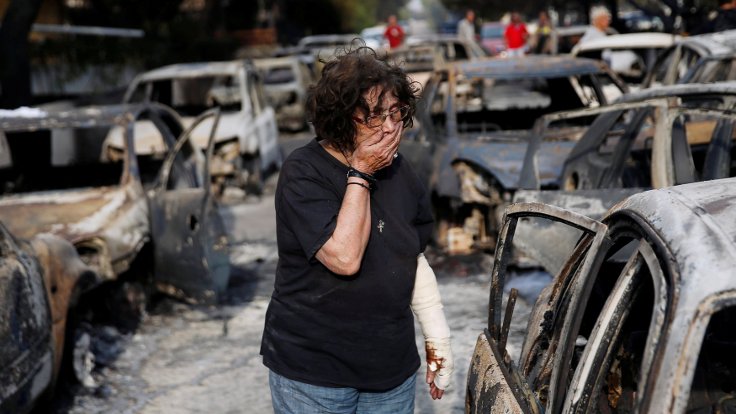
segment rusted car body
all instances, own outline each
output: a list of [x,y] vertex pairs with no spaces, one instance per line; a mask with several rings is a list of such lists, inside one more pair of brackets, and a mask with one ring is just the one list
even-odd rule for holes
[[39,234],[28,242],[16,240],[0,223],[0,311],[3,316],[0,321],[0,413],[28,413],[41,400],[51,393],[60,370],[64,348],[67,313],[70,303],[78,299],[67,294],[80,288],[94,279],[93,271],[81,261],[74,248],[69,242],[51,234]]
[[658,56],[663,50],[670,47],[679,40],[679,36],[663,33],[644,32],[646,33],[639,33],[616,34],[589,40],[582,44],[578,43],[573,48],[570,54],[574,56],[605,60],[610,68],[629,84],[630,88],[639,87],[653,69]]
[[[221,190],[226,185],[237,186],[251,193],[261,193],[266,174],[281,167],[282,158],[278,146],[278,131],[274,109],[267,103],[263,89],[262,78],[247,59],[222,62],[209,62],[178,64],[158,68],[139,75],[130,85],[123,99],[123,104],[136,104],[155,102],[171,107],[179,114],[181,121],[187,127],[204,111],[216,107],[221,109],[220,122],[216,130],[214,156],[211,167],[211,175]],[[156,127],[150,122],[142,121],[136,124],[137,151],[144,156],[164,157],[168,148],[156,132]],[[213,120],[208,119],[192,132],[192,142],[202,150],[206,149]],[[109,151],[119,151],[124,144],[123,129],[113,127],[106,141],[104,155]]]
[[[411,161],[435,197],[436,216],[439,224],[437,242],[452,251],[461,252],[477,247],[492,248],[494,234],[497,228],[497,208],[507,202],[517,185],[532,125],[539,116],[556,111],[602,106],[624,93],[626,86],[604,63],[590,59],[552,56],[530,56],[523,59],[508,59],[494,58],[449,64],[433,73],[424,90],[417,112],[418,129],[407,131],[401,145],[401,153]],[[561,163],[567,153],[553,144],[543,153]]]
[[261,74],[263,80],[264,92],[268,101],[276,112],[276,121],[279,128],[292,131],[300,131],[307,128],[306,109],[305,110],[307,89],[314,81],[311,71],[307,65],[296,57],[290,57],[253,59],[253,64]]
[[662,51],[652,66],[652,69],[642,83],[643,88],[672,85],[680,83],[701,83],[723,81],[736,79],[736,69],[734,65],[734,55],[736,51],[736,29],[714,33],[680,38],[670,47]]
[[410,47],[421,46],[430,46],[439,51],[444,60],[450,62],[481,59],[489,56],[484,49],[476,43],[465,40],[455,35],[439,34],[421,34],[408,36],[405,41],[406,46]]
[[[512,204],[506,213],[492,272],[488,326],[478,339],[467,377],[466,413],[541,413],[634,412],[649,413],[728,412],[734,408],[736,371],[734,321],[736,314],[736,280],[732,277],[736,262],[736,180],[731,178],[664,188],[633,195],[610,210],[601,222],[558,207],[535,203]],[[521,235],[515,233],[516,226],[526,220],[545,220],[577,231],[581,237],[553,278],[537,299],[528,319],[514,322],[513,311],[517,291],[511,290],[504,311],[503,294],[513,244]],[[525,332],[523,345],[519,348],[506,346],[510,329]]]
[[[566,208],[596,219],[600,219],[611,206],[630,195],[649,189],[736,176],[736,165],[734,161],[734,129],[736,122],[732,109],[736,103],[736,82],[678,85],[651,89],[628,95],[619,103],[593,111],[553,114],[547,118],[563,121],[595,112],[597,116],[581,137],[569,151],[561,164],[549,165],[548,157],[540,157],[540,143],[548,138],[539,132],[529,145],[520,181],[520,189],[515,192],[513,198],[515,202],[541,202]],[[521,249],[531,258],[537,259],[543,267],[550,268],[549,259],[538,254],[546,249],[539,245],[554,240],[560,250],[564,251],[576,242],[576,235],[563,232],[549,233],[549,229],[521,226],[520,232],[547,234],[546,238],[526,243]],[[550,179],[536,170],[544,165],[544,174],[553,169],[557,175],[554,185],[549,186]],[[540,132],[545,126],[539,124]]]
[[[144,106],[91,107],[59,112],[41,112],[33,116],[9,116],[0,118],[0,147],[5,162],[0,165],[3,187],[0,199],[0,218],[16,237],[28,239],[39,233],[52,233],[72,243],[81,259],[92,268],[97,278],[92,285],[113,280],[140,261],[143,274],[153,266],[153,281],[168,291],[203,301],[212,301],[226,288],[229,275],[227,244],[222,223],[211,195],[206,157],[190,143],[191,131],[206,120],[211,123],[218,113],[211,111],[198,118],[184,131],[178,116],[172,110],[159,105],[151,104]],[[159,137],[168,147],[164,158],[158,160],[136,153],[135,123],[143,120],[153,123]],[[122,148],[101,160],[99,156],[106,131],[114,125],[125,131]],[[80,149],[74,156],[62,157],[65,148]],[[209,151],[210,158],[214,140],[211,133]],[[149,253],[153,263],[145,263]]]
[[434,70],[438,69],[444,66],[446,62],[441,52],[433,45],[404,45],[397,48],[391,49],[387,52],[387,59],[391,62],[401,67],[407,74],[412,81],[418,82],[423,90],[432,74]]
[[[635,192],[650,188],[658,188],[695,181],[732,177],[736,171],[733,165],[733,135],[736,119],[731,112],[736,104],[736,81],[709,84],[687,84],[656,88],[628,95],[619,102],[604,108],[551,115],[537,125],[537,132],[528,147],[520,182],[520,188],[536,190],[532,192],[518,191],[514,196],[516,201],[530,201],[533,196],[544,197],[547,203],[557,196],[561,202],[568,191],[578,202],[583,198],[608,200],[597,209],[590,208],[582,212],[598,219],[614,203]],[[557,184],[563,192],[537,191],[548,186],[549,180],[538,169],[545,164],[540,146],[547,138],[543,132],[548,122],[595,114],[596,118],[566,155],[563,163],[557,166]],[[548,164],[544,171],[552,169]]]

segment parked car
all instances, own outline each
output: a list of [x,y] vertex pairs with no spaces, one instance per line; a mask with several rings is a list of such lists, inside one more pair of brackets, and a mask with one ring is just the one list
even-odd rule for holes
[[613,35],[592,39],[582,44],[578,43],[570,50],[573,56],[585,57],[604,60],[611,68],[615,72],[632,87],[639,87],[653,67],[659,54],[679,40],[679,36],[662,33],[629,33]]
[[432,74],[434,70],[443,67],[446,62],[440,50],[434,46],[430,45],[406,45],[390,50],[387,54],[387,59],[402,68],[412,80],[418,82],[421,86],[423,90]]
[[[179,114],[184,125],[189,126],[199,114],[211,108],[217,107],[221,108],[220,122],[216,130],[214,158],[211,167],[211,174],[220,190],[229,185],[239,187],[250,193],[260,194],[264,180],[271,171],[280,168],[282,157],[278,145],[278,133],[275,111],[266,101],[261,78],[251,63],[243,60],[235,61],[176,64],[159,68],[139,75],[130,85],[123,100],[125,104],[155,102],[171,107]],[[135,136],[138,141],[137,150],[143,155],[163,157],[168,149],[162,140],[158,139],[153,124],[148,120],[136,124]],[[201,149],[206,148],[212,126],[212,119],[204,122],[192,132],[192,142]],[[106,143],[107,147],[120,149],[124,146],[123,129],[118,127],[111,130]]]
[[711,77],[710,81],[719,81],[732,80],[730,67],[732,62],[732,56],[736,51],[736,30],[699,35],[681,38],[671,46],[663,51],[658,58],[649,74],[642,84],[643,87],[670,85],[678,83],[701,83],[707,81],[702,78],[703,74],[702,66],[707,64],[706,61],[713,62],[715,57],[728,64],[728,70],[720,70],[723,76]]
[[653,15],[649,15],[640,10],[631,10],[629,11],[619,11],[618,18],[622,21],[628,32],[646,32],[650,33],[655,32],[663,32],[665,29],[664,23],[659,16]]
[[[571,138],[575,143],[564,156],[564,162],[556,167],[557,182],[542,181],[537,170],[544,162],[536,158],[542,154],[538,146],[547,139],[543,133],[536,134],[530,143],[520,181],[520,187],[528,189],[557,188],[567,191],[586,190],[586,197],[593,197],[596,189],[606,200],[596,211],[588,210],[584,214],[600,217],[613,203],[642,188],[660,188],[688,182],[730,177],[736,173],[736,160],[731,155],[736,146],[732,144],[736,118],[731,112],[736,105],[736,81],[707,84],[687,84],[649,89],[626,95],[617,103],[604,108],[554,114],[540,121],[535,130],[544,131],[545,123],[593,115],[597,116],[582,136]],[[559,134],[553,138],[558,141],[565,138]]]
[[[734,323],[736,316],[736,280],[732,277],[736,262],[736,179],[731,178],[652,190],[631,196],[611,209],[600,222],[564,209],[536,203],[514,204],[506,211],[492,272],[488,325],[478,338],[467,377],[466,413],[510,413],[547,412],[552,413],[627,412],[653,413],[728,412],[734,407],[736,375]],[[543,220],[579,233],[579,241],[566,257],[565,263],[538,297],[528,317],[513,318],[517,291],[511,290],[505,308],[503,300],[512,243],[523,236],[515,232],[515,226],[529,220]],[[508,332],[522,332],[523,346],[508,346]]]
[[[696,181],[702,181],[736,176],[736,146],[733,142],[736,117],[731,113],[736,101],[736,82],[703,85],[677,85],[642,91],[627,96],[619,103],[593,111],[582,111],[549,115],[548,121],[567,122],[576,117],[596,114],[596,118],[572,146],[560,146],[566,135],[560,133],[544,145],[559,145],[562,160],[549,158],[538,145],[547,139],[538,134],[530,141],[519,186],[528,190],[516,190],[513,201],[536,201],[566,208],[596,219],[602,217],[608,209],[628,196],[653,188],[659,188]],[[556,267],[559,263],[550,264],[548,258],[539,256],[541,249],[538,243],[532,242],[520,249],[547,269]],[[558,232],[543,239],[551,241],[561,250],[566,250],[577,241],[576,235]],[[545,229],[534,229],[530,232],[543,233]],[[540,123],[539,130],[545,129]]]
[[360,41],[361,37],[357,32],[352,34],[326,34],[306,36],[299,40],[297,47],[307,51],[315,56],[321,56],[324,52],[329,56],[333,55],[336,50],[340,50],[340,48],[348,48],[356,43],[356,40]]
[[306,36],[300,39],[295,48],[292,52],[302,56],[307,59],[310,67],[317,77],[321,76],[322,62],[329,60],[337,53],[345,52],[364,45],[364,43],[359,34],[322,34]]
[[409,36],[405,40],[407,46],[425,45],[430,45],[439,49],[445,61],[450,62],[479,59],[489,56],[476,42],[471,42],[460,38],[455,35],[437,34],[418,34]]
[[[604,105],[627,90],[622,81],[601,62],[590,59],[539,55],[518,59],[493,58],[450,64],[435,71],[424,89],[417,113],[418,128],[407,132],[401,144],[401,153],[410,160],[433,194],[438,225],[436,242],[452,251],[466,251],[472,247],[492,248],[496,225],[496,208],[509,200],[518,183],[531,127],[539,116],[564,109],[576,109]],[[489,179],[485,181],[478,180],[478,191],[471,191],[474,185],[470,176],[474,170],[481,170]]]
[[[573,48],[579,41],[589,27],[588,25],[577,25],[561,26],[553,28],[550,41],[552,45],[552,54],[569,54]],[[610,27],[606,31],[608,35],[619,34],[614,28]]]
[[[111,281],[130,270],[147,283],[149,273],[153,283],[165,292],[204,302],[212,302],[225,290],[230,275],[225,231],[210,189],[208,164],[215,141],[210,137],[207,157],[191,144],[192,132],[204,123],[216,125],[217,112],[213,110],[200,116],[185,130],[178,115],[172,110],[156,104],[134,106],[97,106],[57,112],[37,111],[30,115],[20,113],[0,118],[0,213],[0,219],[15,236],[27,240],[40,233],[52,233],[72,243],[82,261],[91,267],[96,278],[86,289]],[[162,158],[143,155],[135,148],[145,142],[136,136],[136,124],[143,120],[149,121],[158,137],[167,147]],[[105,132],[117,124],[124,132],[122,146],[104,145]]]
[[0,308],[3,316],[0,320],[0,413],[27,413],[46,402],[52,393],[61,368],[65,339],[67,313],[77,299],[72,293],[94,278],[89,268],[80,261],[72,245],[64,239],[48,234],[37,235],[30,242],[16,240],[4,226],[0,224]]
[[[378,26],[368,27],[364,28],[360,33],[360,38],[365,42],[366,46],[370,47],[377,51],[385,51],[391,49],[388,41],[384,35],[386,29],[386,25],[376,25]],[[406,34],[408,28],[404,26],[402,28]]]
[[264,90],[267,100],[276,112],[277,125],[281,129],[293,131],[300,131],[307,128],[306,109],[305,109],[307,89],[314,81],[311,71],[305,63],[294,56],[288,57],[260,59],[253,60],[255,66],[262,75]]
[[486,22],[481,25],[480,34],[480,41],[481,45],[490,56],[500,55],[504,52],[506,48],[504,36],[506,25],[501,22]]

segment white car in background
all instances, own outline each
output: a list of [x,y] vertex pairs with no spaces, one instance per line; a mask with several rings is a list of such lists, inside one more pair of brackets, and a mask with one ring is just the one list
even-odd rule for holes
[[[384,51],[389,49],[390,47],[388,42],[384,35],[386,29],[386,25],[380,25],[378,26],[368,27],[364,29],[360,32],[360,36],[363,40],[367,46],[377,51]],[[405,28],[403,28],[406,32]]]
[[[123,103],[157,102],[171,107],[179,114],[185,127],[189,127],[197,115],[213,107],[221,107],[221,117],[215,133],[215,146],[210,171],[219,191],[228,185],[238,186],[249,193],[261,193],[265,176],[274,169],[280,168],[282,156],[278,146],[278,133],[275,110],[267,104],[260,75],[248,60],[230,61],[177,64],[155,69],[137,76],[126,91]],[[167,150],[159,135],[151,134],[155,126],[149,121],[140,121],[135,124],[138,155],[161,157]],[[198,125],[193,131],[192,140],[196,146],[205,150],[212,125],[210,120]],[[108,148],[121,148],[123,144],[123,128],[116,127],[111,130],[105,142],[104,158]]]
[[610,66],[612,70],[633,87],[639,87],[654,67],[656,61],[661,52],[675,44],[680,38],[680,36],[664,33],[646,32],[648,33],[638,33],[616,34],[589,40],[583,43],[577,43],[570,52],[574,56],[591,58],[604,60]]

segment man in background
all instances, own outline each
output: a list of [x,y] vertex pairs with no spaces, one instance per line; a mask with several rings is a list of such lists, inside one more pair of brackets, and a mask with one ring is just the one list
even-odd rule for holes
[[591,11],[590,17],[591,25],[586,31],[579,41],[581,44],[590,40],[607,36],[607,30],[609,29],[611,20],[611,15],[607,8],[600,6],[602,7],[594,7]]
[[510,22],[507,26],[504,33],[504,37],[506,45],[508,57],[521,57],[525,55],[526,43],[529,35],[526,26],[522,20],[520,14],[517,12],[512,12]]
[[475,28],[474,23],[475,15],[474,11],[470,9],[466,11],[466,17],[460,21],[457,26],[457,34],[461,39],[465,39],[469,41],[475,41]]
[[386,28],[384,32],[384,36],[388,41],[391,49],[393,49],[400,46],[403,42],[405,34],[403,30],[397,21],[397,17],[394,15],[390,15],[388,18],[388,23]]

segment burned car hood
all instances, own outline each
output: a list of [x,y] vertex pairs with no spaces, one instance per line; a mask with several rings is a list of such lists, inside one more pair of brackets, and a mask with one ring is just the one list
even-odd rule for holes
[[[465,161],[474,164],[493,176],[505,189],[510,190],[517,189],[528,143],[524,139],[516,141],[493,142],[483,141],[470,141],[460,142],[455,156],[452,162]],[[561,174],[564,161],[576,143],[567,140],[557,142],[542,142],[538,155],[538,166],[541,186],[557,185]]]
[[97,187],[70,192],[58,191],[52,191],[6,196],[0,199],[0,218],[8,227],[13,234],[21,238],[30,238],[38,233],[47,232],[57,234],[68,240],[74,242],[90,234],[97,234],[114,217],[122,210],[123,205],[130,202],[125,191],[118,187]]

